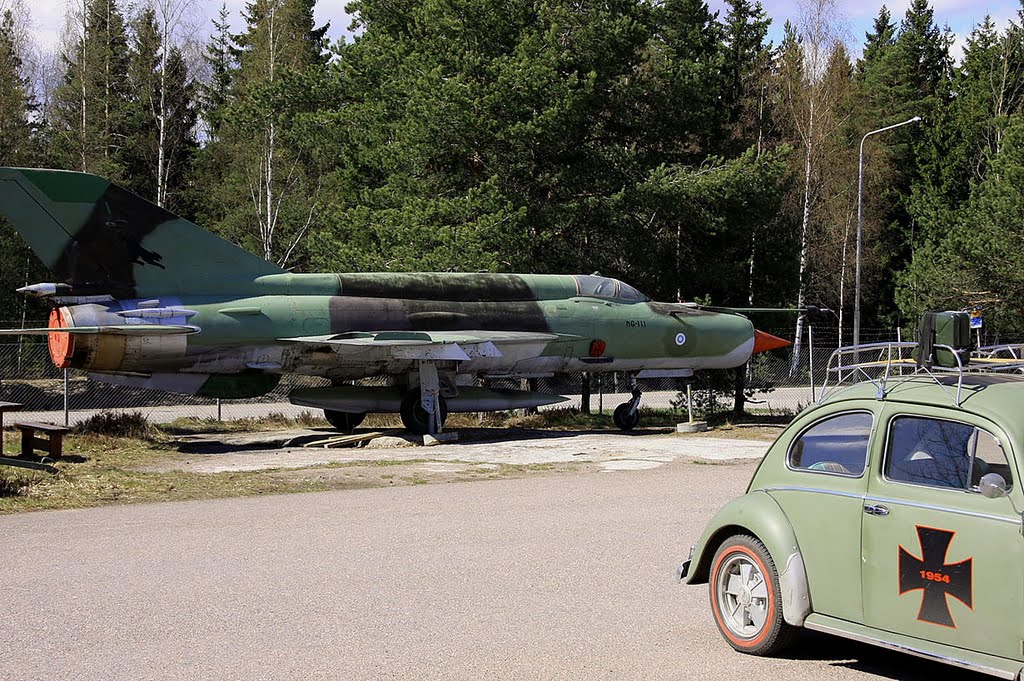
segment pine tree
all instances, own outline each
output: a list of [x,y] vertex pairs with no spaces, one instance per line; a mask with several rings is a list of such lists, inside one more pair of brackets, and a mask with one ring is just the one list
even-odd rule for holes
[[124,180],[122,154],[126,140],[130,109],[127,38],[124,20],[115,0],[85,0],[71,23],[79,32],[61,52],[67,74],[55,94],[53,125],[55,130],[56,153],[66,167],[99,174],[117,181]]
[[991,160],[998,155],[1010,116],[1018,112],[1024,99],[1024,49],[1020,29],[1013,24],[1001,35],[990,17],[985,17],[982,23],[977,25],[968,37],[963,59],[955,72],[953,87],[956,94],[945,113],[942,134],[941,156],[932,159],[938,189],[952,207],[967,199],[971,184],[984,181]]
[[768,108],[772,52],[770,43],[766,42],[768,29],[771,22],[759,1],[741,0],[727,0],[728,10],[723,31],[725,43],[723,70],[726,82],[724,93],[725,103],[729,110],[729,124],[735,148],[742,149],[754,145],[760,151],[764,148],[767,122],[772,118]]
[[208,66],[210,74],[208,80],[200,85],[201,114],[209,141],[214,143],[218,140],[225,109],[229,103],[230,88],[236,65],[234,58],[234,45],[230,32],[229,14],[226,2],[221,5],[218,16],[213,22],[214,32],[206,46],[203,58]]
[[[38,113],[24,69],[22,50],[26,40],[16,21],[15,12],[26,12],[24,6],[19,3],[0,13],[0,166],[33,166],[38,163],[39,147],[32,120]],[[0,291],[8,292],[25,285],[27,280],[41,275],[45,270],[25,244],[0,217]],[[24,298],[12,295],[2,295],[0,299],[0,320],[10,327],[13,320],[22,320],[26,314],[38,318],[42,305],[28,303]]]
[[882,60],[890,48],[894,46],[896,41],[896,24],[892,21],[890,12],[884,4],[874,20],[872,31],[865,34],[865,42],[862,57],[858,62],[857,71],[862,74],[868,69]]
[[[304,258],[304,239],[317,215],[318,173],[309,172],[305,136],[294,133],[294,122],[310,105],[308,87],[294,85],[313,71],[323,72],[326,62],[322,47],[327,27],[314,27],[313,0],[252,0],[244,12],[246,31],[232,38],[232,57],[239,65],[231,70],[222,51],[226,44],[223,37],[215,38],[214,56],[225,70],[218,77],[231,79],[222,101],[211,103],[216,134],[203,152],[202,164],[205,181],[217,187],[204,216],[224,234],[269,259],[286,266]],[[223,101],[231,101],[225,109]]]
[[874,33],[867,35],[871,44],[870,57],[860,61],[853,116],[857,138],[872,130],[920,116],[923,122],[901,127],[869,139],[865,145],[865,170],[863,215],[866,247],[864,255],[862,309],[872,311],[875,319],[868,318],[867,323],[891,323],[897,321],[898,312],[894,307],[894,278],[883,273],[902,271],[910,260],[915,236],[920,236],[921,208],[937,198],[935,161],[946,154],[946,109],[951,97],[951,60],[949,55],[950,37],[935,25],[933,10],[927,0],[911,0],[894,41],[889,45],[887,18],[880,14]]
[[126,187],[154,202],[158,196],[156,168],[159,142],[156,122],[158,115],[160,90],[158,77],[161,46],[160,34],[154,10],[146,7],[133,22],[133,37],[129,65],[129,78],[133,95],[132,99],[129,143],[123,156],[126,168]]
[[154,9],[148,8],[141,13],[134,23],[134,39],[130,62],[130,78],[134,95],[133,100],[131,142],[125,155],[131,189],[160,205],[184,210],[182,203],[186,171],[191,167],[197,145],[194,134],[196,119],[195,88],[189,78],[183,56],[178,46],[167,46],[163,39],[169,32],[163,29]]
[[30,118],[35,112],[35,105],[31,95],[30,84],[23,71],[23,64],[18,45],[19,37],[16,32],[13,10],[9,9],[0,14],[0,165],[20,165],[32,163],[35,156],[33,133]]
[[[752,230],[776,212],[781,159],[768,151],[726,160],[717,156],[726,140],[722,27],[702,0],[668,0],[659,3],[550,0],[541,3],[407,2],[364,0],[353,6],[364,26],[360,39],[340,50],[329,79],[336,98],[331,111],[315,117],[335,144],[334,184],[324,228],[314,235],[314,266],[319,269],[477,269],[547,271],[594,271],[627,277],[658,297],[687,297],[710,292],[721,303],[746,300],[746,255]],[[739,252],[739,267],[712,275],[702,264],[711,258],[728,263]]]

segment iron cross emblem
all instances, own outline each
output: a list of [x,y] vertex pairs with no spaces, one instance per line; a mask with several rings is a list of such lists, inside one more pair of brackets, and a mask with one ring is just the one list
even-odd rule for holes
[[972,558],[946,565],[946,554],[956,532],[920,526],[916,526],[922,555],[920,559],[899,545],[898,562],[900,595],[916,590],[923,590],[923,595],[918,620],[952,628],[956,628],[946,597],[951,596],[973,609]]

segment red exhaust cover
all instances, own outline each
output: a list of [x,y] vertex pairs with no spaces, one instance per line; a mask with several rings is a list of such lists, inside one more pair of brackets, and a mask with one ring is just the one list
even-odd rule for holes
[[[60,369],[69,368],[74,351],[74,338],[70,333],[50,332],[48,336],[48,346],[51,359],[56,367]],[[49,328],[66,328],[70,325],[65,317],[64,308],[56,308],[51,311],[49,318]]]

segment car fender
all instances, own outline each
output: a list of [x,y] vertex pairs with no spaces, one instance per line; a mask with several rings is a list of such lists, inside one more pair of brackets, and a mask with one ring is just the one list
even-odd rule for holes
[[804,562],[792,527],[782,509],[766,491],[755,491],[733,500],[716,514],[695,546],[690,559],[684,566],[681,577],[688,584],[707,583],[713,556],[725,540],[737,534],[753,535],[765,545],[779,573],[784,621],[794,626],[801,626],[811,610],[811,601]]

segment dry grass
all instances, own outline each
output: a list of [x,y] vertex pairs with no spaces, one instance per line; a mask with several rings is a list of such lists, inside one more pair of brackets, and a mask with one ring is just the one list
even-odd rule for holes
[[[258,431],[327,426],[324,420],[307,412],[294,419],[277,413],[262,418],[225,422],[185,418],[159,427],[149,423],[142,414],[99,414],[84,422],[65,438],[65,458],[58,463],[59,475],[16,468],[0,467],[0,514],[34,510],[77,508],[116,503],[132,503],[250,496],[269,494],[490,479],[576,470],[576,465],[501,466],[495,467],[468,466],[464,472],[448,475],[437,475],[417,470],[427,459],[399,461],[365,461],[285,471],[269,470],[209,474],[167,469],[159,465],[180,456],[173,439],[179,434]],[[447,425],[453,428],[470,428],[483,426],[567,430],[615,429],[610,414],[584,414],[574,409],[558,409],[527,416],[488,414],[481,418],[474,414],[452,414]],[[677,412],[644,410],[643,426],[672,426],[682,419]],[[400,427],[398,415],[370,415],[362,426],[377,429]],[[710,434],[748,438],[755,435],[749,428],[733,428],[725,421]],[[20,446],[17,434],[8,430],[3,442],[6,455],[15,456]],[[756,435],[767,438],[778,433],[778,429],[768,429]]]

